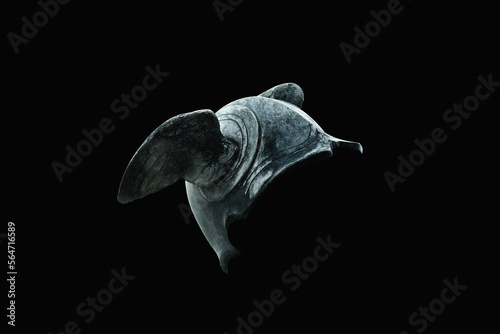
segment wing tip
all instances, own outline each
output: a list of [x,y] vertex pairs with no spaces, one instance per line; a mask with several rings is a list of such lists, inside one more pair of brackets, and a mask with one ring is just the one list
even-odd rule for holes
[[130,201],[133,201],[128,198],[119,193],[117,196],[117,201],[121,204],[126,204],[132,202]]
[[117,201],[122,204],[126,204],[131,202],[135,199],[134,198],[125,192],[122,186],[124,185],[120,184],[119,190],[117,196]]

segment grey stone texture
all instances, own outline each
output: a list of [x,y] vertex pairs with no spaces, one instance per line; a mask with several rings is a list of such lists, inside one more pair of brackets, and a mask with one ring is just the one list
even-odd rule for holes
[[218,256],[222,270],[227,273],[230,260],[240,254],[228,239],[227,229],[231,223],[248,216],[257,198],[274,178],[289,168],[300,163],[320,160],[331,156],[334,148],[344,147],[362,152],[361,144],[336,138],[325,133],[317,123],[301,109],[304,98],[303,90],[296,84],[286,83],[272,88],[257,96],[242,98],[228,104],[215,113],[209,110],[202,110],[175,116],[158,127],[145,141],[132,158],[123,176],[118,193],[118,202],[126,203],[163,189],[180,179],[184,179],[189,203],[198,224],[207,240]]

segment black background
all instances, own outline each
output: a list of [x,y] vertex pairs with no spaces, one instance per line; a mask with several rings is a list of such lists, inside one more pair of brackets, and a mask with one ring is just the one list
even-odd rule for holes
[[[475,92],[479,74],[500,81],[498,42],[499,22],[492,5],[464,2],[435,3],[430,1],[401,2],[404,8],[348,65],[338,45],[343,41],[353,44],[354,26],[362,27],[371,20],[370,11],[385,9],[388,1],[341,1],[333,2],[245,0],[220,20],[210,1],[165,3],[140,1],[110,3],[73,1],[60,7],[59,13],[15,54],[6,36],[8,32],[20,33],[23,15],[29,18],[40,9],[35,1],[3,5],[4,28],[3,169],[5,178],[2,233],[10,220],[16,223],[17,311],[15,332],[60,333],[68,321],[76,321],[82,333],[177,331],[212,333],[237,333],[237,316],[245,318],[255,309],[251,301],[267,299],[274,288],[283,290],[287,299],[254,333],[277,333],[291,331],[345,333],[413,331],[407,317],[439,296],[446,279],[469,286],[424,332],[483,331],[496,312],[485,302],[494,288],[488,281],[492,262],[493,228],[498,219],[493,210],[497,200],[494,163],[499,92],[492,94],[455,132],[442,121],[444,111]],[[216,111],[236,98],[255,95],[285,81],[298,83],[305,92],[304,110],[330,135],[363,143],[365,154],[338,149],[330,159],[290,171],[271,184],[247,219],[235,223],[229,230],[231,242],[244,253],[227,276],[220,269],[217,258],[192,217],[187,224],[177,207],[188,202],[182,181],[142,200],[121,206],[116,200],[117,188],[126,165],[139,145],[159,124],[178,114],[206,108]],[[399,154],[407,157],[416,147],[413,140],[427,138],[436,127],[445,129],[448,139],[392,193],[384,178],[384,171],[397,172]],[[65,145],[73,147],[84,138],[80,131],[97,127],[102,118],[110,118],[116,127],[60,184],[51,167],[53,161],[65,162]],[[293,292],[281,280],[282,273],[312,254],[318,237],[330,236],[342,246]],[[88,325],[76,313],[76,306],[108,285],[112,269],[122,270],[136,278]],[[142,82],[147,66],[171,73],[124,121],[110,110],[110,103]]]

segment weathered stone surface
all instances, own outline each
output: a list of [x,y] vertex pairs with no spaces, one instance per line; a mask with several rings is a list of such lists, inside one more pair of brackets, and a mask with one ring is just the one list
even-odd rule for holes
[[230,260],[240,253],[230,242],[227,233],[228,226],[234,221],[248,215],[256,199],[273,179],[288,168],[301,162],[323,159],[332,155],[332,150],[338,146],[363,151],[359,143],[344,141],[326,134],[316,122],[300,109],[305,96],[299,86],[288,82],[270,89],[258,96],[243,98],[230,103],[215,113],[205,110],[179,115],[167,121],[154,131],[141,146],[130,162],[123,176],[118,195],[118,201],[125,203],[162,189],[181,178],[185,180],[188,199],[195,218],[206,238],[218,256],[222,269],[227,272]]

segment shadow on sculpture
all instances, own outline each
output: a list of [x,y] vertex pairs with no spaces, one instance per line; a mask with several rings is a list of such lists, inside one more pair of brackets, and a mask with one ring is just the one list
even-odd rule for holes
[[120,203],[127,203],[159,191],[181,179],[185,180],[187,196],[194,216],[207,240],[218,256],[222,270],[227,273],[230,260],[239,255],[239,251],[229,242],[227,229],[234,220],[245,218],[249,213],[258,196],[275,177],[287,169],[300,163],[320,160],[331,156],[334,148],[341,147],[362,151],[361,144],[336,138],[325,133],[318,124],[301,109],[304,98],[302,89],[297,84],[287,83],[272,88],[259,95],[240,99],[228,104],[215,113],[207,109],[178,115],[166,121],[151,133],[139,148],[130,161],[121,180],[117,198]]

